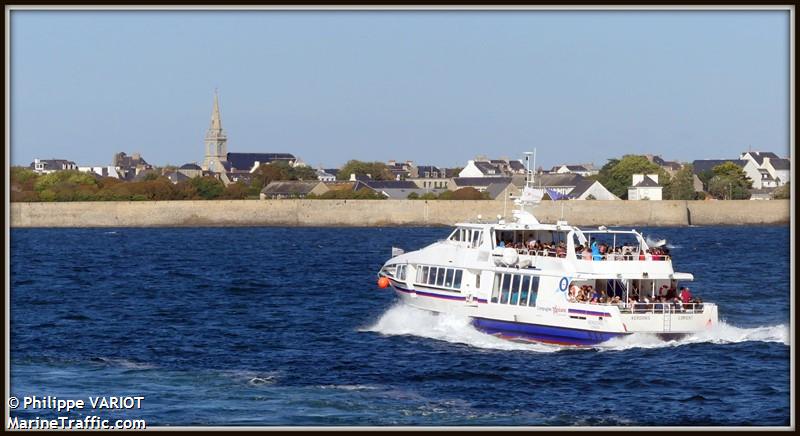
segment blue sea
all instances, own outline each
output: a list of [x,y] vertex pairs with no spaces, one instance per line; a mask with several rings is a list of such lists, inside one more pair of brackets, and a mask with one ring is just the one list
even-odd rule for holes
[[[641,228],[650,240],[667,239],[676,270],[695,274],[692,293],[718,305],[722,323],[710,332],[667,343],[643,334],[585,349],[508,342],[476,331],[466,319],[429,313],[399,305],[393,293],[376,288],[376,272],[389,257],[392,245],[414,250],[448,235],[448,228],[223,228],[11,229],[11,394],[20,397],[36,395],[85,400],[90,396],[144,396],[141,409],[112,412],[82,411],[68,416],[97,415],[146,419],[148,426],[782,426],[790,425],[790,252],[788,227]],[[11,415],[24,419],[64,416],[52,410],[15,409]]]

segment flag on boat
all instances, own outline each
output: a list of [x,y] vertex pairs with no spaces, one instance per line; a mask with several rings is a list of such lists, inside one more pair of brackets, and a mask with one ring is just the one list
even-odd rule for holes
[[555,190],[550,188],[546,188],[547,193],[549,197],[553,200],[561,200],[568,199],[570,198],[568,194],[563,194]]
[[524,203],[538,203],[543,199],[544,192],[540,190],[536,190],[530,187],[526,186],[523,190],[521,197],[521,201]]
[[392,257],[395,257],[401,255],[405,253],[403,249],[396,247],[391,247]]

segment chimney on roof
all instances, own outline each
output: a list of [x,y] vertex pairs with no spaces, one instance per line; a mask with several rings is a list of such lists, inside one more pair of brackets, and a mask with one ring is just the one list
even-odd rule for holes
[[770,163],[770,159],[769,157],[765,157],[763,158],[762,167],[763,167]]
[[355,173],[351,173],[350,176],[349,180],[352,182],[355,182],[356,181],[356,177]]

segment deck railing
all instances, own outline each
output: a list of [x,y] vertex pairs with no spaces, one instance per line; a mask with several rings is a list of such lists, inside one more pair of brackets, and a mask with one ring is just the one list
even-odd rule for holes
[[[643,255],[635,254],[618,254],[615,253],[611,254],[593,256],[586,258],[581,254],[577,254],[576,257],[579,260],[619,261],[664,261],[671,260],[671,257],[666,255],[659,255],[647,254]],[[548,257],[566,258],[566,252],[558,252],[554,249],[542,250],[534,250],[523,248],[514,248],[521,255]],[[599,256],[599,260],[594,258]]]
[[703,313],[703,303],[685,303],[681,304],[675,303],[634,303],[632,304],[624,304],[618,305],[621,313],[639,313],[643,314],[648,313],[662,313],[666,312],[677,313]]

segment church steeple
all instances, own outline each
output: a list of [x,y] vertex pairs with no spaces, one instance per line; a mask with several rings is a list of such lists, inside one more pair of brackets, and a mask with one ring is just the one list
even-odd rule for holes
[[209,128],[209,134],[214,133],[218,135],[225,135],[222,131],[222,125],[219,107],[218,94],[215,88],[213,107],[210,127]]
[[219,171],[220,161],[224,163],[227,159],[227,138],[223,129],[219,107],[218,92],[215,90],[210,126],[206,134],[205,140],[206,150],[204,163],[204,167],[213,171]]

